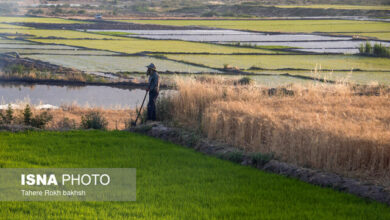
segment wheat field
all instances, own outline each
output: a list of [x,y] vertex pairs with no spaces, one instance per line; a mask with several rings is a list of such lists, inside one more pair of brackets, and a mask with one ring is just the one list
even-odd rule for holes
[[272,153],[277,159],[301,166],[314,168],[336,173],[349,177],[360,178],[364,180],[390,187],[390,108],[389,89],[382,86],[356,86],[340,83],[332,85],[328,84],[312,84],[305,86],[292,85],[286,88],[271,89],[254,85],[236,85],[230,81],[210,79],[197,79],[193,78],[189,80],[176,79],[178,93],[173,96],[163,98],[160,102],[160,107],[165,102],[165,110],[169,105],[170,114],[174,120],[190,128],[199,130],[209,138],[225,142],[249,152]]

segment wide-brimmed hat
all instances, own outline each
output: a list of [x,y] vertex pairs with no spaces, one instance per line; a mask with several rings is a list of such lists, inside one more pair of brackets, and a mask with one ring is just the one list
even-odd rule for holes
[[156,66],[152,63],[150,65],[146,66],[149,70],[150,69],[156,70]]

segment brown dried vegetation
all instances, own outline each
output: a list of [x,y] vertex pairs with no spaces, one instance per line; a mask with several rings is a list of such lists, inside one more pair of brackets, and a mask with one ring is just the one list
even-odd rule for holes
[[201,130],[207,137],[228,143],[250,152],[272,153],[280,160],[306,167],[316,168],[341,174],[347,176],[361,178],[390,187],[390,95],[389,88],[378,86],[354,86],[343,84],[321,84],[272,89],[259,87],[255,85],[236,85],[213,80],[183,80],[177,79],[178,93],[170,98],[163,99],[171,106],[170,111],[175,120],[188,127]]

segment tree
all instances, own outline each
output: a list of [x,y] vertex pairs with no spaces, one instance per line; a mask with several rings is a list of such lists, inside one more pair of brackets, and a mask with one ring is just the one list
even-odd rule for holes
[[32,113],[29,105],[27,104],[23,112],[24,122],[25,125],[30,125],[31,123]]
[[10,124],[11,124],[14,118],[13,115],[14,112],[12,108],[11,104],[9,104],[7,109],[6,112],[5,119],[5,123]]

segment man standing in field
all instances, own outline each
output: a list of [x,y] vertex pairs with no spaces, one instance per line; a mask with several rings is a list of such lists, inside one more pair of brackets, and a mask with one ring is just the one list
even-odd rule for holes
[[151,64],[147,66],[147,74],[149,77],[149,86],[147,90],[148,92],[149,90],[149,100],[147,108],[147,120],[155,121],[156,119],[156,101],[159,94],[159,89],[160,83],[159,74],[157,73],[155,65],[152,62]]

